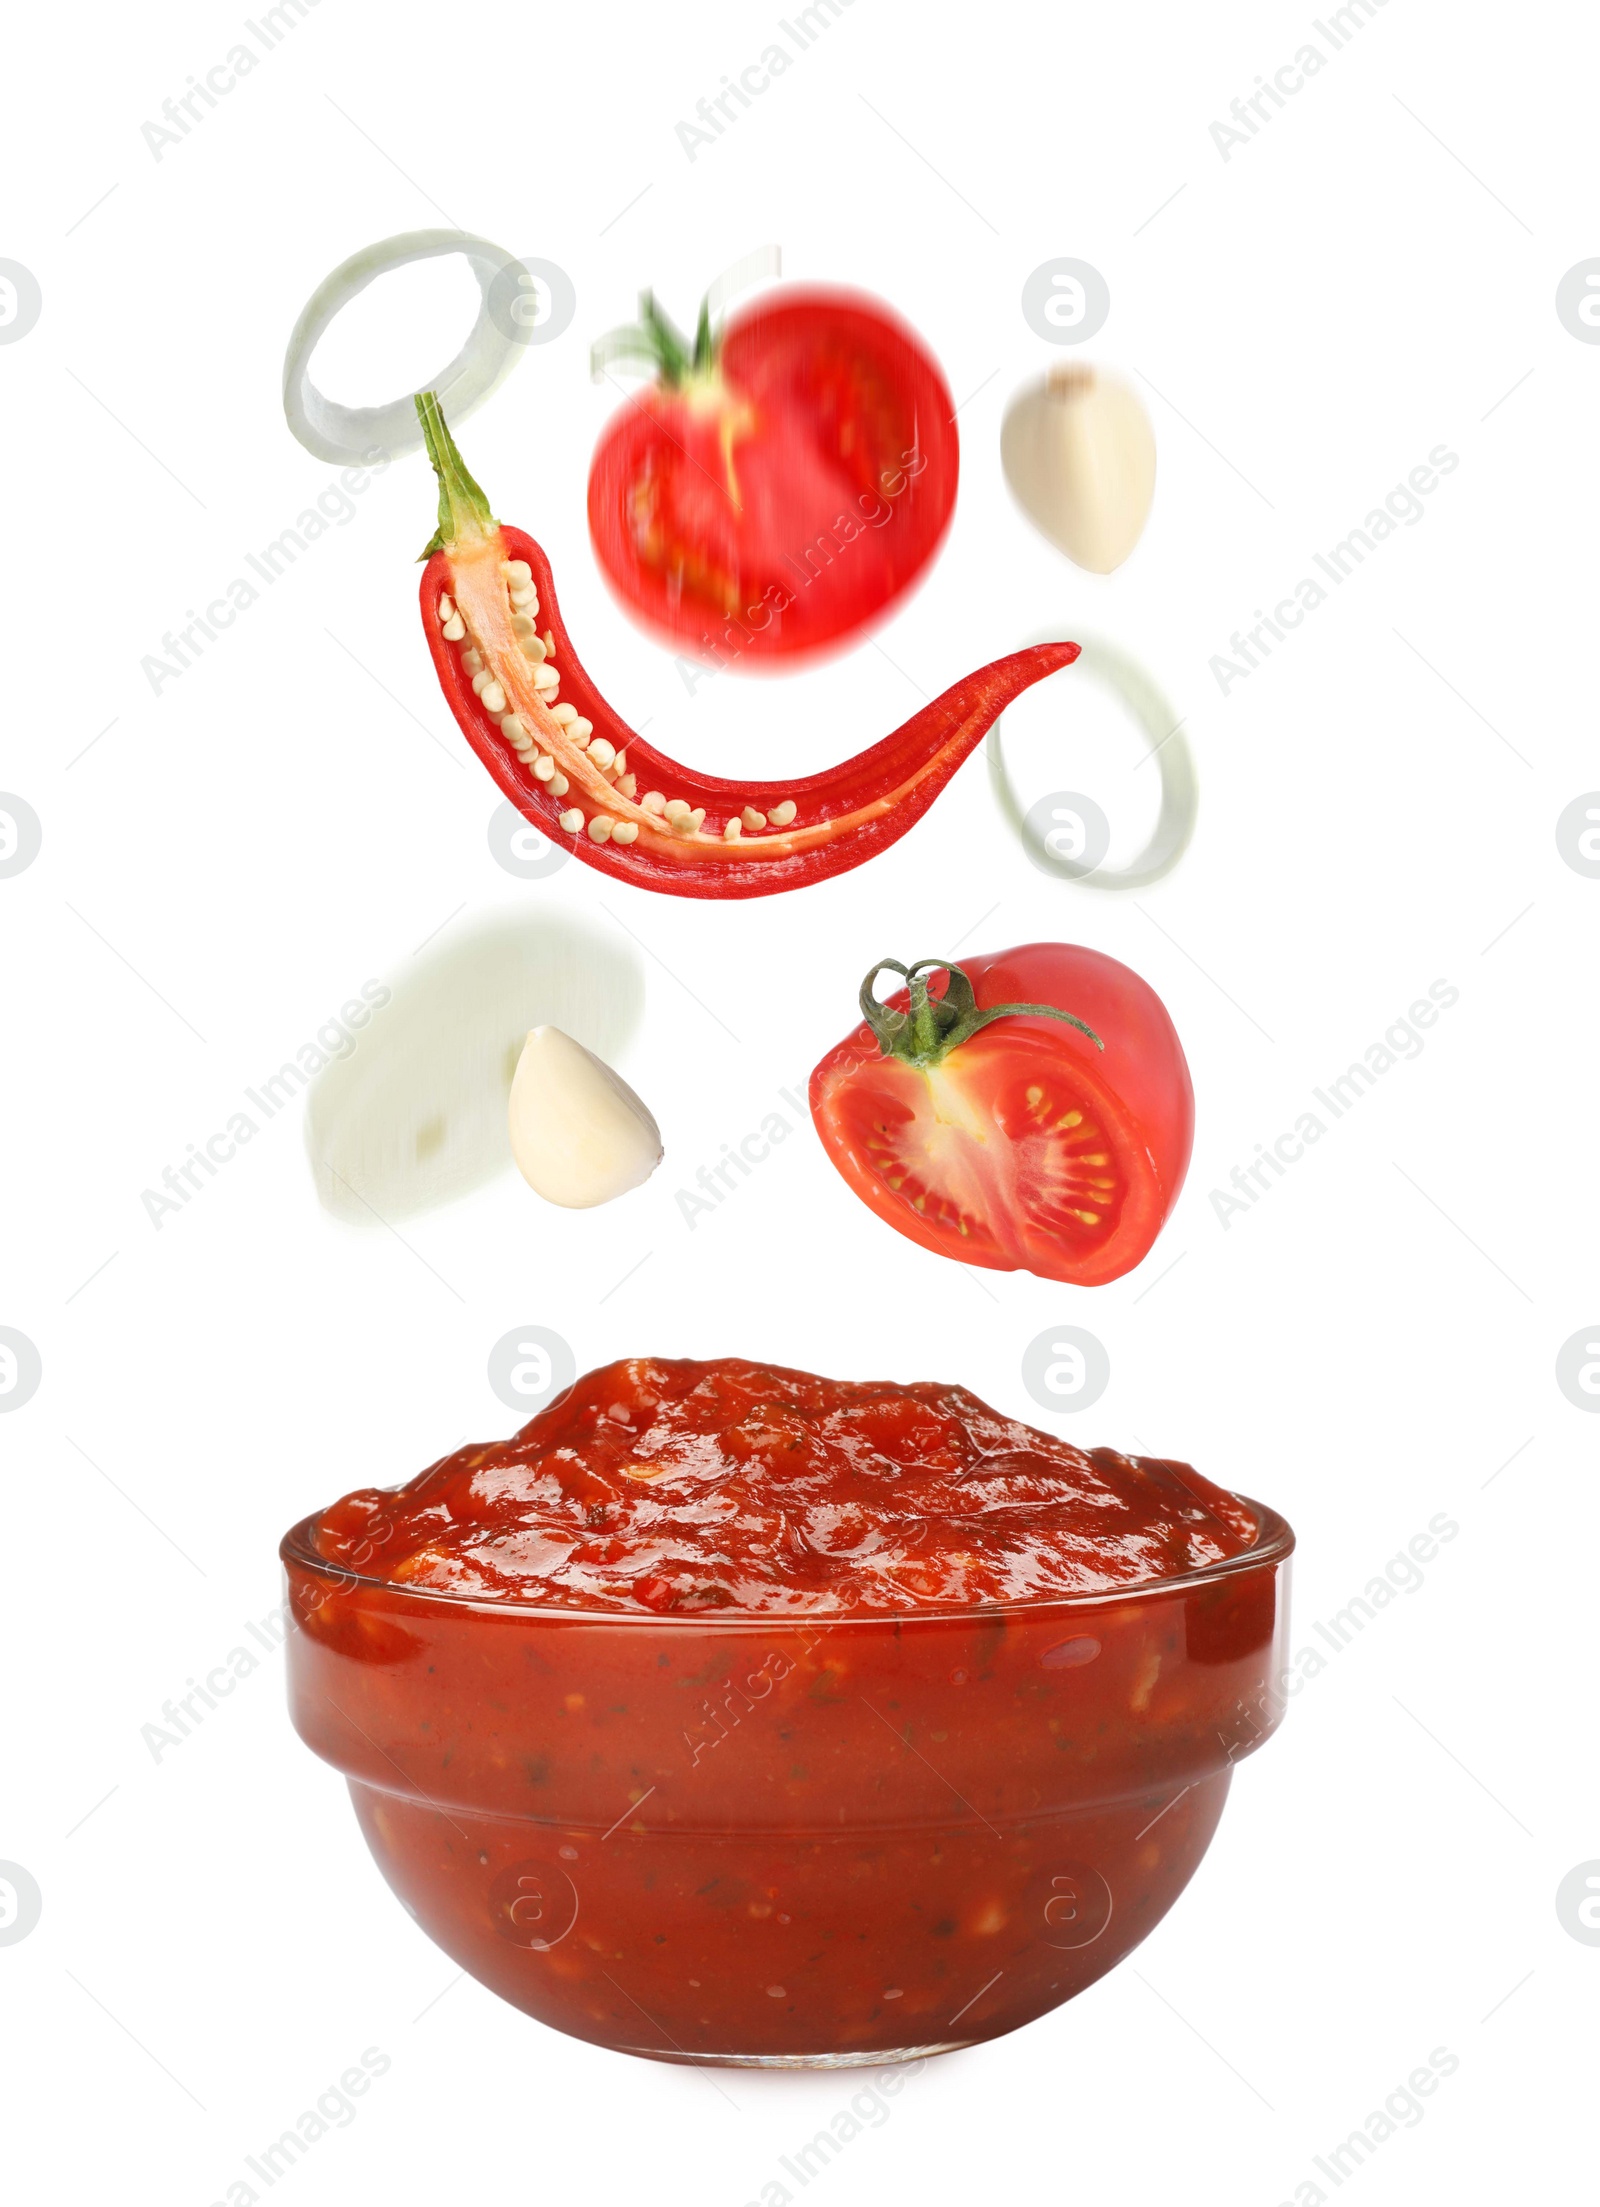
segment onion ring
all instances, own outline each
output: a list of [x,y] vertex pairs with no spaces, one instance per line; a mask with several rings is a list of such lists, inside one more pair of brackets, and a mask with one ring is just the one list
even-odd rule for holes
[[[1126,890],[1148,886],[1168,873],[1181,858],[1193,834],[1198,808],[1198,777],[1182,724],[1160,689],[1137,662],[1106,642],[1085,638],[1073,677],[1086,673],[1114,692],[1149,738],[1162,783],[1159,815],[1145,848],[1124,868],[1089,868],[1058,857],[1032,825],[1014,789],[1001,747],[1001,721],[997,721],[985,745],[991,786],[1002,813],[1022,841],[1030,859],[1044,871],[1088,887],[1105,890]],[[1050,629],[1025,640],[1029,645],[1051,641],[1058,632]]]
[[506,271],[524,266],[517,258],[482,237],[456,230],[430,229],[399,234],[360,249],[324,278],[301,311],[290,338],[283,369],[283,405],[288,425],[299,442],[321,460],[336,463],[370,462],[376,450],[393,459],[422,448],[423,439],[411,392],[379,407],[347,408],[328,399],[309,381],[309,363],[321,337],[340,311],[378,276],[417,261],[459,252],[470,262],[481,293],[479,312],[463,347],[437,377],[424,378],[423,388],[436,389],[452,421],[473,412],[504,380],[528,340],[504,305],[496,312],[490,289]]

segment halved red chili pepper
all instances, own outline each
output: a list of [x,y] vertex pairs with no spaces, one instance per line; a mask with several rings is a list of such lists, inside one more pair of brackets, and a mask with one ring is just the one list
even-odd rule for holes
[[1007,705],[1027,687],[1079,657],[1076,642],[1047,643],[1012,654],[966,676],[884,740],[832,769],[784,781],[726,780],[688,770],[642,742],[604,700],[580,664],[561,623],[548,561],[534,540],[495,521],[429,392],[415,400],[440,488],[439,527],[426,550],[420,611],[441,687],[465,736],[500,787],[524,815],[591,865],[642,888],[686,896],[726,898],[777,894],[858,866],[898,839],[915,823]]

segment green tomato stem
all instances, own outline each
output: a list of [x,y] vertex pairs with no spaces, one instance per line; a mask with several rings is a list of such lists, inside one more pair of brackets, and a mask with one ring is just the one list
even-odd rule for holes
[[[909,967],[887,958],[874,966],[864,979],[858,996],[861,1010],[885,1057],[894,1057],[919,1070],[930,1070],[983,1028],[1002,1018],[1022,1015],[1050,1017],[1078,1029],[1103,1051],[1104,1042],[1084,1021],[1058,1007],[1035,1003],[1010,1003],[980,1011],[969,978],[961,967],[942,959],[924,959]],[[879,1001],[873,992],[877,976],[888,969],[906,981],[910,999],[910,1010],[903,1013]],[[945,993],[936,999],[929,991],[928,976],[941,969],[948,975]]]

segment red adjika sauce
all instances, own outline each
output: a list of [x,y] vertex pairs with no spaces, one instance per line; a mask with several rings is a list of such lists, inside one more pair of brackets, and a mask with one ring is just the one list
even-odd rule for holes
[[1098,1593],[1183,1575],[1243,1553],[1258,1536],[1251,1508],[1181,1463],[1076,1447],[1000,1414],[955,1385],[840,1382],[736,1359],[707,1362],[635,1358],[594,1370],[508,1441],[459,1449],[398,1490],[360,1489],[323,1514],[318,1545],[328,1560],[400,1586],[606,1612],[730,1610],[761,1615],[858,1615]]
[[507,1442],[462,1449],[398,1490],[356,1492],[287,1535],[290,1700],[301,1737],[347,1776],[368,1845],[412,1915],[465,1970],[541,2021],[606,2046],[677,2060],[824,2063],[889,2059],[999,2035],[1082,1991],[1151,1930],[1191,1876],[1220,1815],[1234,1764],[1273,1729],[1285,1623],[1288,1526],[1177,1464],[1080,1449],[1000,1415],[957,1386],[842,1383],[734,1359],[705,1363],[644,1358],[592,1372]]

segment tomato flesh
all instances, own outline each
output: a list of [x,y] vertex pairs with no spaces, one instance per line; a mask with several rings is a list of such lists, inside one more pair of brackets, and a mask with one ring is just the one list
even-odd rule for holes
[[1160,1001],[1132,971],[1098,953],[1060,945],[1039,945],[963,963],[981,1008],[1008,1001],[1048,1003],[1087,1019],[1105,1043],[1104,1055],[1078,1030],[1040,1016],[1021,1015],[994,1022],[926,1070],[880,1054],[864,1025],[816,1068],[811,1089],[813,1117],[833,1163],[875,1215],[926,1249],[975,1265],[1095,1285],[1127,1272],[1146,1255],[1180,1190],[1192,1140],[1192,1089],[1180,1044]]
[[1070,1250],[1080,1262],[1116,1233],[1131,1192],[1129,1164],[1088,1086],[1043,1063],[1036,1078],[1013,1051],[1004,1062],[992,1049],[926,1073],[896,1064],[876,1095],[858,1094],[840,1113],[853,1139],[899,1207],[913,1214],[903,1228],[928,1247],[948,1246],[941,1238],[955,1233],[966,1244],[965,1260],[1005,1269],[1035,1269],[1036,1243]]
[[938,366],[913,332],[874,300],[840,291],[797,289],[765,298],[726,326],[714,374],[675,388],[659,383],[623,408],[600,439],[589,476],[589,519],[595,551],[608,580],[631,612],[678,644],[689,643],[722,665],[750,669],[841,644],[906,592],[931,560],[950,521],[959,467],[951,397]]

